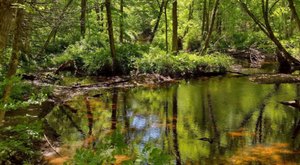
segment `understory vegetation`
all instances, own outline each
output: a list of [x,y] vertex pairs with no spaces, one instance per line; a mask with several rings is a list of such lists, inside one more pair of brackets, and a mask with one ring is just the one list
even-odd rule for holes
[[[139,73],[155,73],[167,76],[177,77],[186,76],[199,75],[207,73],[225,73],[229,66],[233,63],[233,59],[227,55],[220,53],[214,53],[209,55],[201,56],[196,53],[179,52],[176,56],[170,53],[167,53],[163,50],[159,48],[150,48],[146,45],[128,44],[123,44],[121,45],[117,45],[116,49],[117,57],[117,63],[118,73],[122,74]],[[75,61],[77,69],[83,72],[84,75],[107,75],[111,74],[111,69],[112,61],[109,50],[108,48],[95,46],[91,44],[88,44],[82,41],[68,47],[65,52],[61,55],[53,58],[53,63],[55,66],[64,64],[70,61]]]

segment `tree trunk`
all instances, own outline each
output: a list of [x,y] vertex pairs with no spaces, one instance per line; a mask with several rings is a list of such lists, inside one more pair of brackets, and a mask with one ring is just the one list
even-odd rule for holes
[[107,15],[107,19],[108,31],[110,47],[112,60],[112,73],[115,74],[116,70],[117,61],[116,60],[116,56],[115,45],[114,38],[113,27],[111,11],[111,0],[105,0],[106,9]]
[[101,20],[100,18],[100,24],[101,32],[105,31],[104,30],[104,4],[101,4],[100,7],[100,16]]
[[167,9],[169,0],[165,0],[164,10],[165,22],[165,40],[166,52],[170,51],[169,50],[169,46],[168,35],[168,20]]
[[221,37],[222,33],[222,14],[220,10],[218,10],[217,15],[217,21],[216,26],[217,24],[216,29],[216,30],[219,36],[220,35]]
[[[2,102],[5,103],[8,101],[10,96],[13,83],[11,82],[13,77],[15,76],[19,62],[20,50],[22,43],[22,38],[24,30],[23,31],[24,23],[24,10],[23,8],[19,8],[17,9],[16,20],[16,24],[15,29],[13,42],[12,49],[12,53],[8,70],[6,77],[6,78],[8,81],[8,82],[4,88],[2,98]],[[24,0],[19,0],[18,3],[22,5],[23,3],[24,5]]]
[[64,16],[66,12],[70,6],[72,4],[73,0],[69,0],[65,7],[63,9],[57,21],[53,27],[47,38],[47,39],[44,44],[42,48],[41,49],[38,54],[40,55],[44,53],[44,52],[47,48],[51,40],[57,32],[59,27],[63,21],[64,20]]
[[211,17],[211,22],[208,33],[205,40],[204,46],[201,52],[201,55],[204,55],[206,53],[207,49],[208,48],[212,33],[213,29],[216,16],[217,11],[220,3],[220,0],[216,0],[214,7],[212,16]]
[[177,0],[175,0],[173,1],[172,14],[172,18],[173,22],[171,23],[173,23],[172,28],[173,26],[172,32],[173,30],[172,37],[172,50],[174,53],[178,53],[178,22],[177,7]]
[[[11,31],[11,27],[13,20],[13,15],[15,10],[16,9],[11,7],[11,6],[14,1],[10,0],[0,0],[0,59],[4,59],[3,54],[4,49],[6,46],[6,45],[10,31]],[[3,60],[1,60],[0,65],[3,63]]]
[[[195,0],[192,0],[191,4],[189,6],[189,11],[188,18],[187,22],[189,22],[193,19],[194,7]],[[183,38],[188,34],[189,30],[189,24],[188,24],[184,31],[183,36]]]
[[204,40],[205,29],[206,25],[207,11],[207,0],[204,0],[203,2],[203,6],[202,21],[202,28],[201,29],[202,37]]
[[168,1],[166,0],[162,0],[159,11],[158,17],[157,17],[155,25],[151,33],[150,40],[149,39],[150,43],[152,43],[156,33],[158,29],[162,14],[163,14],[165,3],[165,1]]
[[292,13],[293,17],[295,20],[298,27],[299,32],[300,30],[300,21],[299,16],[296,9],[294,2],[294,0],[288,0],[289,4],[289,7]]
[[81,9],[80,24],[81,34],[82,38],[85,38],[86,28],[86,14],[87,4],[87,0],[81,0]]
[[120,43],[123,43],[124,37],[124,0],[120,0],[120,10],[121,14],[120,19],[120,34],[119,39]]

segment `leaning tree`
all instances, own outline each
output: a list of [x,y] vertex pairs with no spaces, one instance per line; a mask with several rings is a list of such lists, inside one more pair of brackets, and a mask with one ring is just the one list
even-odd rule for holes
[[280,65],[279,70],[279,72],[290,73],[294,70],[296,69],[300,69],[300,61],[295,58],[289,53],[276,36],[275,37],[274,31],[270,23],[270,13],[272,12],[272,8],[276,5],[277,1],[271,3],[270,0],[261,0],[260,5],[261,6],[262,18],[260,18],[253,13],[249,8],[247,3],[243,0],[238,0],[239,3],[241,7],[251,18],[267,37],[276,45],[277,49],[276,54]]

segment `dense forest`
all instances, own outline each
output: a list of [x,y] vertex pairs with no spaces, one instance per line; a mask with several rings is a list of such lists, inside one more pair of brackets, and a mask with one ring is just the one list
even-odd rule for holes
[[300,4],[300,0],[56,0],[0,0],[0,164],[203,164],[299,164],[300,140],[298,135],[300,131]]

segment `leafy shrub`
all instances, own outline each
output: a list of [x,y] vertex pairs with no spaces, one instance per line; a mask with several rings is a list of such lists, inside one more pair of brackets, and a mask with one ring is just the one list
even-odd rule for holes
[[21,164],[26,162],[30,162],[35,163],[33,162],[40,159],[37,158],[41,155],[34,151],[35,145],[40,139],[41,141],[42,130],[42,126],[41,122],[37,122],[27,121],[26,123],[20,124],[14,126],[10,126],[6,127],[3,129],[1,129],[0,142],[0,164]]
[[20,77],[15,77],[10,80],[10,82],[6,79],[1,82],[0,83],[0,97],[2,98],[3,91],[5,87],[8,83],[11,83],[12,85],[10,96],[10,99],[4,105],[3,102],[0,102],[0,109],[9,110],[15,110],[15,109],[27,107],[27,106],[35,104],[35,105],[40,104],[47,99],[51,91],[51,89],[47,87],[41,88],[38,89],[27,83],[22,81]]
[[160,149],[149,143],[144,146],[142,150],[140,150],[140,146],[135,146],[134,152],[125,142],[124,137],[119,130],[118,130],[111,135],[104,137],[101,141],[97,142],[97,145],[92,149],[85,148],[81,148],[77,150],[75,155],[72,160],[66,164],[89,164],[93,165],[104,164],[113,164],[117,161],[115,156],[121,155],[125,156],[126,155],[128,156],[128,160],[122,161],[122,164],[149,164],[160,165],[169,164],[171,157],[161,149]]
[[181,53],[177,55],[167,54],[163,51],[159,49],[152,49],[149,54],[144,54],[142,58],[136,60],[135,65],[138,71],[144,73],[158,73],[164,75],[177,76],[181,75],[182,76],[186,76],[204,73],[213,72],[224,72],[228,68],[232,61],[232,59],[225,55],[217,53],[216,54],[201,56],[194,54],[185,53]]
[[283,40],[281,41],[282,43],[292,55],[296,57],[300,57],[300,37],[298,36],[294,36],[296,37],[291,38],[288,40]]
[[[62,55],[54,59],[55,64],[60,64],[71,60],[75,60],[78,67],[87,73],[91,75],[98,75],[109,74],[111,71],[112,60],[109,47],[105,46],[106,47],[100,47],[96,44],[91,44],[83,40],[73,45],[70,45]],[[134,44],[123,44],[121,45],[116,45],[117,60],[117,64],[118,72],[122,74],[128,74],[134,67],[133,63],[135,60],[135,58],[142,56],[142,52],[147,51],[147,46],[141,46]]]

